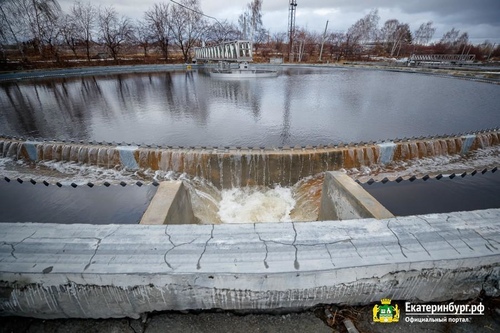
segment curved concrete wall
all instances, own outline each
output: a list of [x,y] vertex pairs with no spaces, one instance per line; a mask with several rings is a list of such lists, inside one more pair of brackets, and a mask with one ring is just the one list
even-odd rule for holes
[[372,303],[383,298],[421,302],[470,299],[478,296],[483,289],[487,296],[499,296],[500,262],[500,209],[404,217],[379,220],[372,219],[331,222],[272,223],[229,225],[170,225],[166,226],[122,225],[77,225],[10,223],[2,224],[0,236],[0,314],[47,318],[81,317],[86,318],[128,317],[138,318],[140,313],[152,311],[196,309],[228,309],[271,310],[281,308],[301,308],[327,303],[355,305]]
[[156,170],[173,171],[203,178],[209,180],[215,185],[222,188],[238,187],[248,185],[270,185],[275,184],[290,185],[305,177],[322,172],[378,164],[385,164],[395,161],[454,154],[465,154],[473,150],[500,144],[500,133],[497,129],[479,133],[449,137],[427,138],[341,146],[296,147],[292,148],[266,149],[236,147],[223,149],[202,147],[174,148],[88,143],[70,143],[50,141],[30,141],[13,138],[0,138],[0,156],[37,161],[44,160],[73,161],[107,168],[122,167],[133,169],[142,168]]

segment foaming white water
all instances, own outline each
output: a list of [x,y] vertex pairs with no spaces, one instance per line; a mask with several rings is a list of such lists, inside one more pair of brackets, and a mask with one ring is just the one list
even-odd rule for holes
[[[145,182],[171,180],[182,180],[190,192],[194,214],[202,224],[291,221],[313,221],[317,219],[320,201],[323,178],[322,174],[305,178],[288,188],[277,187],[272,189],[264,187],[237,188],[222,191],[207,180],[196,177],[191,178],[185,174],[181,174],[171,171],[164,171],[145,169],[134,171],[104,168],[71,162],[41,161],[36,164],[10,158],[0,158],[0,176],[15,179],[19,177],[24,180],[34,179],[38,182],[45,180],[52,184],[59,182],[64,185],[75,183],[81,185],[91,182],[95,184],[107,182],[133,184],[138,181]],[[395,179],[400,176],[404,178],[414,175],[421,177],[427,174],[431,176],[436,174],[459,173],[500,166],[500,145],[474,151],[465,156],[455,155],[394,162],[387,165],[376,165],[343,171],[355,179],[365,182],[372,178],[381,181],[384,177]]]
[[476,150],[465,155],[458,154],[432,157],[402,161],[393,162],[387,165],[376,165],[369,167],[362,167],[359,169],[354,169],[342,170],[352,177],[362,182],[367,182],[371,177],[375,180],[381,180],[386,177],[392,181],[398,177],[406,178],[414,175],[420,177],[427,175],[447,174],[456,173],[468,172],[485,168],[491,168],[500,166],[500,146],[494,146]]
[[50,161],[39,161],[36,165],[30,162],[26,162],[22,160],[14,160],[10,158],[0,158],[0,176],[7,177],[12,179],[19,178],[26,180],[32,179],[36,181],[46,181],[50,183],[54,183],[58,182],[64,185],[68,185],[72,183],[79,185],[87,184],[89,182],[96,184],[107,182],[116,183],[123,181],[127,183],[132,183],[141,179],[140,175],[124,170],[109,169],[72,162]]
[[291,188],[284,188],[277,186],[274,188],[250,187],[240,188],[235,188],[222,191],[218,214],[222,223],[242,223],[265,222],[286,222],[291,221],[290,214],[296,203]]

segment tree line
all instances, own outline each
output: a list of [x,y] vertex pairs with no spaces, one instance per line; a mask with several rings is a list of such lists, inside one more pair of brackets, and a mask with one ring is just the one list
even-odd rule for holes
[[140,54],[143,58],[154,57],[170,62],[177,58],[181,61],[189,62],[194,47],[204,44],[215,44],[228,40],[251,39],[257,54],[265,58],[288,55],[295,61],[317,61],[319,50],[324,48],[324,60],[359,59],[368,54],[392,57],[400,57],[419,52],[475,54],[478,60],[500,55],[500,48],[487,41],[480,45],[471,45],[468,34],[454,28],[444,34],[438,42],[431,43],[436,30],[432,22],[423,23],[413,32],[408,24],[392,18],[379,27],[380,17],[376,8],[357,21],[345,32],[322,34],[299,27],[293,34],[293,42],[290,46],[288,32],[276,32],[272,34],[262,24],[262,0],[252,0],[243,10],[237,22],[220,21],[203,13],[198,0],[182,0],[156,3],[144,13],[141,19],[135,21],[118,13],[113,6],[105,7],[77,0],[67,13],[63,12],[57,0],[5,0],[0,3],[0,59],[17,58],[27,62],[29,58],[52,59],[59,62],[70,58],[91,60],[99,55],[108,56],[117,61],[126,54]]
[[[454,28],[447,32],[437,41],[431,42],[435,36],[436,29],[432,20],[421,24],[416,30],[412,31],[409,24],[395,19],[390,19],[379,25],[380,17],[376,8],[357,21],[344,32],[336,32],[324,35],[314,32],[310,32],[305,29],[298,28],[295,34],[294,52],[298,59],[305,56],[314,59],[317,53],[318,45],[324,44],[331,60],[351,59],[361,59],[366,56],[405,57],[415,53],[460,54],[475,54],[477,60],[485,60],[495,56],[500,56],[500,47],[488,41],[478,45],[473,45],[470,41],[467,33]],[[281,34],[280,41],[284,41],[285,36]]]

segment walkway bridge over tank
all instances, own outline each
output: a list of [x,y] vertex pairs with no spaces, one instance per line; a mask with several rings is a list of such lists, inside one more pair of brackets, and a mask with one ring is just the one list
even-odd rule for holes
[[461,64],[472,63],[475,59],[475,54],[412,54],[408,60],[408,64],[415,64],[417,65],[421,63],[438,63],[442,64],[444,63],[457,64]]
[[198,62],[218,61],[229,62],[249,62],[253,61],[252,56],[252,42],[247,40],[237,40],[235,41],[224,42],[218,45],[195,48],[195,60]]

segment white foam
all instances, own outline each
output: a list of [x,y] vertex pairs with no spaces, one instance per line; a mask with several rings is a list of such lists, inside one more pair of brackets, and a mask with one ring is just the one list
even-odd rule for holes
[[21,160],[13,160],[9,158],[0,158],[0,173],[2,176],[14,179],[19,178],[26,180],[31,179],[38,181],[47,181],[51,183],[59,182],[64,185],[74,183],[78,185],[88,184],[88,182],[99,183],[107,181],[112,183],[123,181],[132,183],[136,180],[132,173],[125,170],[120,170],[104,168],[72,162],[50,161],[40,161],[34,166],[32,163]]
[[471,152],[465,156],[460,154],[439,156],[403,161],[392,162],[390,165],[372,165],[369,169],[363,170],[351,169],[347,170],[347,174],[356,179],[365,182],[372,178],[376,180],[381,180],[385,177],[392,179],[399,177],[409,177],[413,175],[420,177],[427,175],[447,174],[456,173],[469,172],[473,170],[480,170],[484,168],[491,168],[500,166],[500,146],[495,146],[476,150]]
[[218,215],[223,223],[242,223],[265,222],[286,222],[291,221],[290,213],[296,204],[291,188],[284,188],[277,186],[274,188],[250,187],[240,188],[235,188],[221,191],[222,198],[219,204],[219,210]]

